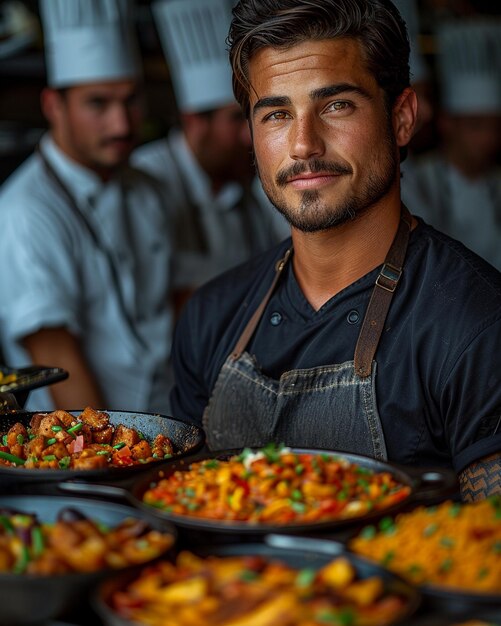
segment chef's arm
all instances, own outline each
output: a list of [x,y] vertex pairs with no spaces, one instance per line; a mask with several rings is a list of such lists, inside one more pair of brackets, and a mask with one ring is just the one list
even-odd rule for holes
[[95,378],[85,358],[78,339],[65,328],[47,328],[38,331],[24,338],[23,344],[29,353],[34,364],[62,368],[69,372],[69,377],[66,381],[53,385],[48,388],[57,409],[82,409],[88,406],[95,408],[105,408],[102,394]]
[[501,452],[497,452],[481,459],[473,463],[460,473],[459,480],[462,500],[467,501],[473,501],[482,499],[490,495],[497,494],[501,494]]

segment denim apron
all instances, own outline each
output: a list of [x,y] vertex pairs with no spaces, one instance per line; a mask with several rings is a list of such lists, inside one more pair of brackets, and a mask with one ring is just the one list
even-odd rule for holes
[[287,371],[277,380],[265,376],[260,370],[254,357],[245,350],[263,314],[264,310],[291,255],[291,248],[277,264],[273,282],[221,369],[203,417],[208,446],[212,451],[250,446],[258,447],[273,441],[293,447],[328,449],[363,454],[382,460],[387,460],[385,439],[377,408],[375,388],[376,364],[374,358],[393,295],[401,275],[406,253],[411,225],[411,215],[403,206],[399,227],[374,286],[357,342],[353,360],[339,364]]

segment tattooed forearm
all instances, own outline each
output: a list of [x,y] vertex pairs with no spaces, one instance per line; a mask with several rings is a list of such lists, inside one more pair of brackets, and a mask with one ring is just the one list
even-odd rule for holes
[[473,501],[482,499],[490,495],[497,494],[501,494],[501,453],[496,453],[480,460],[467,467],[459,476],[461,496],[464,501]]

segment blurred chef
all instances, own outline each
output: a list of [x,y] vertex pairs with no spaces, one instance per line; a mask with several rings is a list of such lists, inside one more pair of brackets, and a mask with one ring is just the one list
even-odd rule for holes
[[270,247],[290,234],[290,229],[284,219],[276,213],[263,192],[254,170],[250,132],[245,118],[233,95],[230,67],[225,42],[231,18],[230,3],[226,0],[166,0],[153,5],[156,26],[170,70],[182,127],[172,129],[168,136],[139,148],[133,156],[134,163],[157,177],[168,192],[170,210],[174,212],[176,240],[176,286],[187,293],[217,274]]
[[413,171],[412,190],[405,199],[412,210],[434,226],[461,241],[501,271],[501,170],[499,166],[499,157],[501,153],[501,19],[467,21],[457,20],[441,25],[437,32],[438,53],[438,74],[441,92],[441,110],[438,120],[440,139],[439,149],[422,157]]
[[36,152],[5,182],[0,195],[0,212],[2,224],[1,264],[10,270],[1,273],[1,339],[7,362],[14,367],[32,363],[63,367],[71,373],[68,381],[30,395],[31,409],[95,407],[168,412],[167,390],[172,317],[169,299],[171,250],[168,225],[160,191],[150,177],[128,166],[128,157],[136,144],[142,117],[141,92],[141,71],[131,19],[132,6],[128,0],[41,0],[40,7],[44,32],[48,84],[41,96],[42,109],[50,127]]

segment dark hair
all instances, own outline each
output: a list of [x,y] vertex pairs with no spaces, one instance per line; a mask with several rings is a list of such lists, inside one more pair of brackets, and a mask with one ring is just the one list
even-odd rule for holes
[[359,41],[365,53],[367,66],[381,88],[385,91],[387,108],[391,109],[397,98],[409,84],[409,43],[405,23],[391,0],[240,0],[233,10],[233,17],[228,38],[233,76],[233,87],[236,98],[247,116],[249,115],[249,99],[250,85],[248,75],[249,60],[256,51],[263,47],[288,48],[307,40],[317,40],[342,37],[351,37]]

